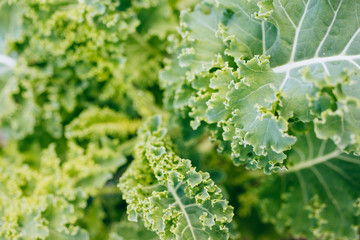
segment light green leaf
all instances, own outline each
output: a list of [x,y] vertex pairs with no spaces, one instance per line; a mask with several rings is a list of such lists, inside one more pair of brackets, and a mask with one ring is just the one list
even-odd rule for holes
[[217,37],[218,23],[219,25],[222,15],[222,10],[203,4],[205,5],[197,5],[193,12],[183,12],[181,19],[182,33],[186,42],[186,48],[183,48],[181,53],[179,56],[181,67],[191,67],[187,74],[191,77],[192,74],[200,73],[204,70],[209,70],[217,60],[217,56],[225,50],[221,39]]
[[160,127],[160,119],[158,116],[151,119],[140,133],[139,143],[136,150],[136,157],[135,159],[120,180],[119,187],[123,193],[128,205],[129,220],[134,221],[141,218],[147,228],[157,233],[161,239],[228,239],[228,228],[225,226],[231,221],[233,214],[233,209],[223,197],[220,188],[215,185],[208,173],[199,171],[192,167],[190,161],[176,156],[166,135],[166,129]]
[[339,109],[335,111],[328,110],[323,112],[321,116],[322,120],[315,121],[315,130],[319,138],[325,139],[329,138],[333,140],[342,151],[360,153],[360,148],[359,144],[360,140],[360,101],[350,100],[344,103],[339,102],[338,107]]
[[127,136],[135,133],[140,121],[138,120],[133,120],[129,119],[126,115],[114,111],[108,108],[104,108],[102,109],[93,107],[95,108],[88,109],[84,111],[68,125],[67,125],[65,134],[67,138],[71,139],[75,138],[79,138],[81,139],[86,138],[93,139],[98,138],[105,135],[110,135],[114,137],[126,138]]
[[[294,144],[297,136],[290,134],[289,123],[299,121],[305,123],[316,122],[316,128],[322,131],[316,130],[317,137],[333,139],[338,147],[349,152],[354,151],[359,154],[360,141],[355,135],[349,132],[349,128],[356,128],[355,133],[359,128],[357,116],[359,109],[350,103],[349,97],[359,99],[358,93],[360,78],[360,48],[358,47],[360,39],[360,19],[356,17],[360,10],[360,4],[349,0],[329,1],[304,0],[286,1],[282,0],[244,1],[224,0],[226,1],[211,1],[198,5],[192,13],[186,13],[182,19],[183,26],[181,52],[176,58],[180,59],[178,66],[173,68],[186,67],[184,77],[178,76],[179,82],[167,81],[166,75],[162,75],[162,81],[166,87],[165,94],[174,95],[174,99],[184,96],[181,105],[174,105],[174,109],[187,110],[186,106],[192,108],[188,115],[193,118],[192,127],[198,127],[202,121],[210,124],[214,123],[225,132],[222,137],[217,136],[220,141],[230,142],[234,161],[248,164],[252,159],[257,167],[266,166],[274,170],[279,168],[286,157],[283,153]],[[207,86],[196,88],[184,95],[185,86],[202,77],[211,79]],[[329,115],[333,116],[348,112],[344,115],[343,120],[330,120]],[[342,134],[337,132],[342,121],[347,122]],[[211,27],[199,29],[206,22]],[[202,54],[203,48],[207,49],[206,54]],[[195,57],[199,61],[189,61]],[[190,16],[197,16],[196,21]],[[175,59],[173,65],[179,60]]]

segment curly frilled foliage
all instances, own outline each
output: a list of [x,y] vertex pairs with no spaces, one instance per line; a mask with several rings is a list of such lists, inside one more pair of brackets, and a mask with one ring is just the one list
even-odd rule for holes
[[193,118],[192,126],[196,128],[203,122],[207,123],[215,138],[221,142],[221,148],[231,151],[235,164],[245,164],[250,168],[263,168],[267,173],[285,166],[286,152],[297,142],[297,135],[290,132],[299,124],[313,124],[317,139],[331,139],[342,152],[360,154],[359,123],[360,119],[359,68],[360,55],[359,40],[359,18],[360,4],[356,1],[316,1],[312,0],[280,1],[241,1],[225,0],[223,1],[206,1],[196,7],[194,11],[183,13],[181,21],[182,40],[173,51],[174,58],[161,75],[162,86],[165,90],[166,101],[170,107],[187,114]]
[[[295,237],[313,239],[357,239],[359,228],[359,208],[360,122],[360,18],[360,2],[347,0],[332,1],[302,0],[291,1],[275,0],[258,1],[210,0],[197,5],[193,11],[183,12],[181,20],[181,40],[175,43],[171,51],[174,56],[160,76],[167,107],[182,115],[187,114],[192,120],[191,125],[194,129],[205,124],[224,154],[230,154],[236,165],[244,164],[249,169],[261,169],[268,173],[278,172],[272,176],[263,176],[256,180],[257,188],[248,187],[248,193],[240,197],[241,204],[250,204],[260,209],[260,216],[264,221],[273,223],[278,231]],[[255,177],[248,173],[249,179]]]
[[[159,111],[158,71],[162,68],[168,42],[166,38],[176,30],[178,10],[190,5],[186,2],[158,0],[154,1],[140,0],[133,1],[89,0],[82,1],[64,0],[59,1],[15,0],[0,2],[0,187],[0,239],[92,239],[108,237],[111,223],[119,220],[124,211],[115,216],[108,213],[105,220],[98,216],[110,204],[94,204],[107,199],[102,192],[109,188],[114,196],[120,196],[119,190],[111,187],[115,172],[127,161],[123,154],[128,154],[138,127],[142,124],[142,119]],[[111,221],[101,232],[93,230],[94,225],[88,224],[98,218],[99,229],[102,221]]]
[[117,167],[125,163],[126,159],[116,151],[104,147],[99,144],[89,144],[86,149],[69,140],[66,161],[62,161],[56,153],[55,145],[51,144],[48,148],[42,150],[40,146],[34,144],[28,151],[19,150],[15,143],[8,143],[5,149],[1,150],[0,165],[0,207],[0,239],[88,239],[88,233],[80,228],[75,224],[78,218],[83,215],[83,210],[86,206],[88,197],[97,193],[112,176]]
[[[45,126],[41,129],[55,139],[63,136],[63,123],[70,120],[83,109],[92,106],[109,106],[133,118],[143,117],[156,111],[154,94],[147,90],[156,85],[157,73],[161,67],[166,45],[165,37],[176,29],[175,10],[165,1],[65,1],[19,1],[8,6],[5,2],[2,7],[2,12],[13,11],[10,21],[20,23],[15,30],[21,34],[7,34],[6,52],[17,60],[11,76],[3,76],[1,91],[5,98],[2,102],[0,118],[3,130],[11,133],[12,137],[20,139],[32,133],[37,126]],[[138,71],[138,64],[142,62],[148,63]]]
[[219,187],[210,179],[210,175],[206,172],[197,171],[191,164],[190,160],[180,158],[175,153],[168,137],[166,129],[160,126],[161,124],[160,117],[157,116],[150,119],[146,125],[139,133],[139,143],[135,150],[135,159],[120,180],[119,186],[128,205],[127,211],[129,215],[129,220],[136,221],[140,217],[147,228],[157,233],[161,239],[229,239],[229,234],[227,224],[231,222],[233,215],[233,209],[224,198]]
[[283,173],[265,178],[261,183],[261,187],[258,192],[260,201],[258,203],[262,218],[266,221],[274,224],[279,232],[290,232],[292,236],[310,239],[357,239],[358,235],[360,220],[360,216],[357,212],[359,208],[358,203],[360,195],[360,157],[343,153],[331,140],[324,140],[318,139],[312,129],[297,135],[298,141],[293,147],[293,151],[288,152],[288,156],[287,161],[288,171]]
[[[206,0],[196,5],[197,0],[0,0],[0,239],[124,239],[128,240],[163,239],[358,239],[360,222],[360,17],[360,1],[353,0]],[[166,121],[160,124],[160,117],[150,117],[159,112]]]

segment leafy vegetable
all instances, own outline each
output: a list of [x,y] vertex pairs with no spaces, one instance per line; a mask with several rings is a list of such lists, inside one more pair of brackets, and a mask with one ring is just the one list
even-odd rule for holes
[[356,16],[360,9],[360,5],[351,1],[251,1],[206,1],[196,7],[194,11],[182,14],[182,41],[172,49],[175,56],[160,76],[169,108],[189,115],[193,120],[191,124],[195,130],[204,121],[219,144],[219,150],[226,154],[230,153],[235,164],[245,164],[250,169],[262,168],[266,173],[279,172],[279,176],[263,177],[260,190],[248,189],[259,200],[252,203],[261,209],[261,218],[274,224],[279,232],[288,232],[294,237],[342,239],[357,239],[359,219],[354,208],[360,194],[358,185],[359,145],[360,101],[358,92],[360,63],[359,32],[359,20]]
[[139,142],[143,144],[138,145],[135,154],[135,159],[120,180],[119,187],[124,192],[124,197],[128,204],[128,208],[129,220],[136,221],[139,215],[143,218],[145,226],[156,232],[163,239],[173,238],[186,239],[228,239],[228,230],[224,225],[230,222],[233,216],[232,209],[223,198],[221,191],[210,178],[209,173],[199,172],[191,165],[189,160],[182,159],[175,155],[170,144],[166,136],[166,129],[160,127],[160,117],[153,117],[149,122],[145,128],[140,134]]
[[[289,134],[297,125],[313,123],[317,138],[333,140],[341,151],[359,153],[358,127],[354,127],[359,121],[359,96],[357,92],[359,81],[359,56],[360,50],[358,46],[359,22],[355,17],[359,9],[359,5],[349,1],[294,1],[290,2],[274,1],[235,1],[227,0],[216,3],[208,2],[200,5],[192,12],[184,13],[182,19],[182,33],[184,37],[178,49],[178,56],[161,75],[162,85],[173,99],[169,99],[175,109],[184,109],[194,119],[191,125],[195,128],[203,121],[211,125],[216,124],[215,133],[226,149],[230,147],[235,164],[245,163],[250,168],[264,168],[267,173],[280,168],[286,156],[285,151],[289,150],[296,142],[296,134]],[[343,22],[348,22],[351,26],[344,27]],[[341,124],[343,128],[332,128]]]
[[[160,111],[155,98],[158,92],[148,90],[156,87],[157,73],[160,69],[167,44],[166,37],[176,29],[176,7],[162,0],[154,1],[28,1],[17,0],[13,1],[1,1],[0,7],[0,171],[2,176],[0,182],[0,239],[92,239],[108,237],[111,227],[104,227],[104,233],[79,228],[90,228],[88,223],[96,219],[85,207],[92,208],[97,213],[103,212],[103,205],[92,203],[91,198],[103,201],[103,191],[116,183],[114,176],[120,166],[124,165],[138,127],[142,124],[141,119]],[[148,68],[137,71],[136,61],[148,62]],[[120,221],[123,211],[110,221]],[[157,12],[149,23],[149,13]],[[119,191],[112,188],[113,195],[120,195]]]
[[360,2],[355,0],[202,0],[107,0],[5,0],[0,2],[0,239],[198,239],[358,239],[360,227],[360,19]]
[[305,237],[311,239],[317,238],[346,239],[356,239],[358,235],[357,229],[355,226],[359,224],[360,217],[355,214],[356,205],[356,201],[360,194],[359,187],[359,167],[360,157],[344,154],[329,140],[321,140],[316,137],[315,134],[310,131],[305,134],[298,136],[298,141],[293,147],[294,150],[289,153],[287,159],[289,170],[279,176],[272,176],[264,182],[259,192],[259,196],[262,200],[259,204],[262,214],[264,220],[273,222],[282,233],[286,228],[290,228],[293,236],[300,237]]

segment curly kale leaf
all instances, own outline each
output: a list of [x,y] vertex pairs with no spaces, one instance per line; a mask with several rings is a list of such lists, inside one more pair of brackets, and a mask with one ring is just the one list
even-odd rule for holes
[[125,173],[120,179],[119,187],[128,205],[129,220],[136,221],[140,217],[147,228],[157,233],[161,239],[228,239],[229,235],[227,225],[232,219],[233,215],[233,209],[224,198],[219,187],[217,187],[211,179],[209,173],[198,171],[191,165],[191,161],[178,157],[175,153],[168,137],[166,130],[160,126],[160,119],[158,116],[150,119],[144,129],[139,133],[140,137],[139,142],[135,151],[135,159]]
[[360,153],[359,128],[360,117],[359,79],[360,61],[360,21],[357,17],[360,10],[360,3],[348,0],[334,1],[299,0],[291,1],[274,0],[270,1],[241,1],[226,0],[222,1],[206,1],[182,15],[181,24],[182,41],[173,48],[174,59],[160,75],[161,80],[169,105],[177,111],[184,112],[194,119],[192,125],[196,129],[202,122],[206,122],[223,149],[230,151],[236,164],[245,164],[250,168],[263,168],[267,173],[283,168],[286,151],[290,150],[297,140],[297,135],[291,132],[290,123],[314,123],[316,137],[320,139],[331,139],[341,151]]
[[273,223],[279,232],[289,232],[292,236],[309,239],[357,239],[360,220],[358,212],[358,200],[360,196],[360,157],[344,153],[330,140],[322,140],[317,138],[314,132],[309,131],[298,135],[298,141],[293,147],[293,151],[289,152],[287,160],[289,169],[279,175],[275,175],[265,178],[261,185],[257,194],[261,200],[258,203],[262,218],[267,222]]

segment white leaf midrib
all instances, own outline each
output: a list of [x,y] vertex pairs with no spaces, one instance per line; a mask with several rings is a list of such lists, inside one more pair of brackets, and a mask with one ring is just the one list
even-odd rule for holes
[[293,21],[284,7],[280,0],[278,1],[280,6],[280,7],[283,11],[288,19],[292,25],[294,29],[297,29],[297,27]]
[[360,59],[360,55],[346,55],[346,53],[356,37],[360,32],[360,28],[356,31],[347,43],[345,47],[341,53],[335,56],[325,57],[318,57],[319,53],[331,30],[333,26],[336,21],[337,17],[342,5],[343,0],[340,1],[336,10],[335,11],[329,2],[334,14],[331,22],[323,38],[319,44],[316,50],[313,58],[305,60],[295,61],[295,57],[299,38],[303,22],[306,17],[311,0],[308,0],[304,7],[304,11],[300,20],[296,27],[287,13],[280,0],[278,0],[280,6],[283,10],[287,16],[292,25],[294,26],[295,32],[294,40],[289,61],[289,62],[283,65],[273,68],[274,73],[286,73],[285,79],[283,81],[281,85],[281,89],[285,84],[288,79],[290,71],[296,68],[305,66],[313,64],[321,64],[324,68],[326,74],[330,75],[330,74],[325,63],[329,62],[338,61],[347,61],[359,68],[359,64],[357,64],[354,60],[358,58]]
[[353,35],[350,39],[345,47],[342,52],[343,55],[345,55],[347,51],[353,42],[354,40],[360,32],[360,27]]
[[190,230],[194,240],[197,240],[194,230],[194,227],[193,227],[188,214],[185,207],[181,201],[180,197],[177,194],[173,186],[169,185],[168,184],[168,189],[170,193],[171,193],[175,200],[175,201],[178,205],[183,213],[186,220],[188,224],[188,226]]
[[330,2],[331,1],[327,0],[328,3],[333,12],[335,12],[334,8]]
[[266,55],[266,36],[265,27],[265,23],[263,20],[261,24],[262,28],[262,41],[263,55]]
[[315,64],[322,64],[330,62],[339,61],[352,61],[356,59],[360,59],[360,55],[347,55],[339,54],[341,55],[337,55],[328,57],[317,57],[300,61],[294,62],[290,62],[286,64],[276,67],[272,69],[275,73],[282,73],[293,70],[293,69],[310,65]]
[[305,162],[303,162],[294,166],[289,168],[287,172],[289,172],[287,173],[303,170],[301,169],[311,168],[311,167],[316,165],[327,161],[340,155],[341,153],[341,151],[340,150],[336,150],[328,154],[318,157],[315,158]]
[[307,12],[308,11],[308,7],[311,1],[312,0],[308,0],[308,1],[305,7],[304,12],[297,27],[295,29],[295,35],[294,42],[290,58],[290,62],[293,62],[295,57],[297,45],[297,41],[298,41],[301,28]]

